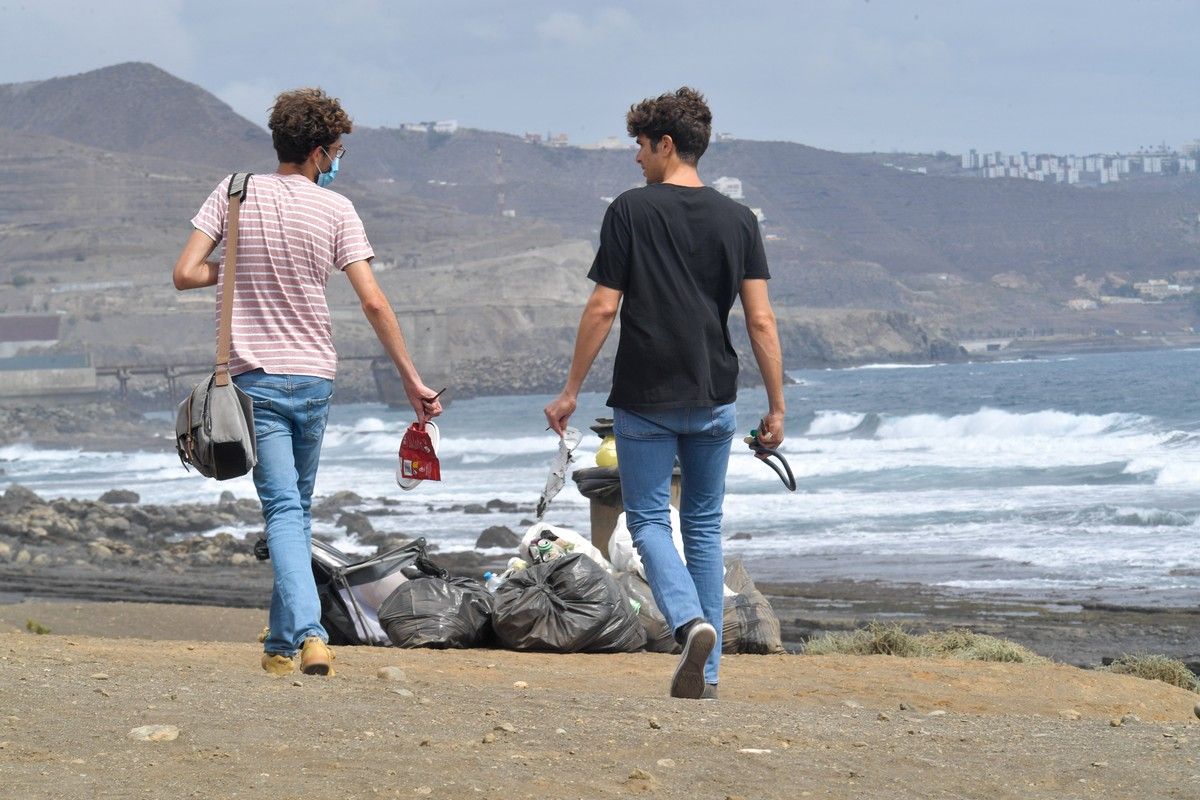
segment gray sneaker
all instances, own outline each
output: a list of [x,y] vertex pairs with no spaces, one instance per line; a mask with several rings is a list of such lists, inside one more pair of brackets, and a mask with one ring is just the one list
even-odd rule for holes
[[704,678],[704,669],[706,661],[716,643],[716,632],[712,625],[704,621],[698,621],[690,625],[683,644],[683,651],[673,677],[670,688],[670,696],[679,698],[700,699],[703,695],[706,684]]

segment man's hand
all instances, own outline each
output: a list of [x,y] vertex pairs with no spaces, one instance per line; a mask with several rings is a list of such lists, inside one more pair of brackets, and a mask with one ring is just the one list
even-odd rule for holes
[[785,437],[784,426],[784,414],[780,412],[771,412],[763,417],[758,428],[758,441],[764,446],[771,449],[777,449],[783,442]]
[[562,436],[571,416],[576,409],[577,401],[576,396],[564,392],[546,406],[544,411],[550,427],[561,437]]
[[437,391],[430,388],[419,382],[405,385],[406,394],[419,422],[423,424],[431,419],[440,415],[443,410]]

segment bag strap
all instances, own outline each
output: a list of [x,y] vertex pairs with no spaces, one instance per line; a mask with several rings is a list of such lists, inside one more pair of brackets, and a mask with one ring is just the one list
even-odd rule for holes
[[222,292],[221,317],[218,332],[218,342],[216,359],[215,378],[216,385],[225,386],[230,382],[229,367],[234,290],[236,277],[236,262],[240,208],[246,194],[251,173],[236,173],[231,176],[228,190],[229,204],[227,219],[227,231],[225,245],[225,262]]

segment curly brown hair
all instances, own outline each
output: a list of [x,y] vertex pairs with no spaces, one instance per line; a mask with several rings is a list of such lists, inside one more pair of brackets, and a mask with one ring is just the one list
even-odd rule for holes
[[706,150],[711,136],[712,114],[704,96],[696,90],[685,86],[672,93],[668,93],[652,99],[648,98],[631,106],[626,118],[628,134],[633,138],[644,134],[650,141],[652,149],[656,151],[659,143],[664,135],[670,135],[681,161],[694,165]]
[[319,88],[302,88],[279,94],[270,112],[268,126],[272,133],[272,140],[280,162],[285,163],[303,163],[315,147],[329,147],[339,136],[352,132],[352,121],[342,108],[339,100],[328,96]]

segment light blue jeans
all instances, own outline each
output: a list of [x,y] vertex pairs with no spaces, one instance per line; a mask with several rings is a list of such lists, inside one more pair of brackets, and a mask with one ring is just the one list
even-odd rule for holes
[[[641,557],[654,598],[674,632],[695,618],[704,618],[715,627],[718,641],[705,666],[705,682],[717,684],[722,633],[724,573],[721,532],[724,492],[731,440],[736,428],[735,404],[638,412],[614,408],[614,427],[624,508],[633,543]],[[686,567],[673,545],[669,508],[671,475],[677,455],[682,473],[680,513]]]
[[311,501],[333,387],[331,380],[314,376],[271,374],[256,370],[235,376],[233,382],[253,399],[258,462],[252,475],[261,502],[274,577],[269,616],[269,635],[264,644],[264,651],[291,656],[297,652],[307,637],[316,636],[327,642],[328,636],[320,621],[321,609],[311,565]]

